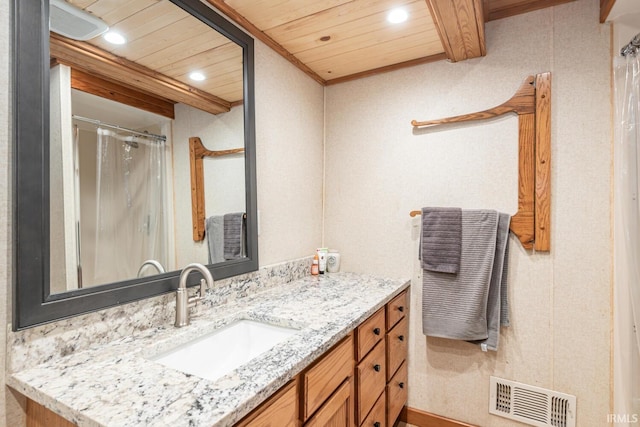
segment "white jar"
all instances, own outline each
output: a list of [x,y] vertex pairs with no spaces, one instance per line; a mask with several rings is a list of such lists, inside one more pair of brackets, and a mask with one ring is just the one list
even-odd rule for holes
[[327,272],[331,273],[335,273],[340,271],[340,256],[339,252],[336,251],[332,251],[327,254],[327,267],[326,265]]

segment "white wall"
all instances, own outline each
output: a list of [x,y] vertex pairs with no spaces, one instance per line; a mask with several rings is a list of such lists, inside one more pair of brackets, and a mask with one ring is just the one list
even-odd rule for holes
[[258,209],[259,213],[259,265],[267,265],[313,254],[316,247],[321,246],[323,154],[323,88],[261,42],[256,41],[255,63],[256,77],[256,124]]
[[[578,399],[578,426],[605,426],[610,408],[610,293],[611,289],[610,170],[611,162],[609,25],[598,24],[599,2],[595,0],[578,1],[486,24],[488,56],[455,64],[443,62],[422,65],[330,87],[326,91],[326,192],[325,244],[341,250],[343,269],[413,279],[411,335],[409,361],[409,406],[482,426],[512,426],[514,422],[487,414],[490,374],[576,395]],[[409,212],[425,206],[454,206],[497,209],[514,214],[517,208],[517,118],[412,132],[411,119],[425,120],[478,111],[498,105],[511,97],[527,75],[552,71],[552,172],[551,253],[526,253],[512,236],[510,274],[512,326],[503,332],[499,353],[481,353],[475,345],[425,337],[421,330],[421,281],[417,279],[417,220],[410,219]]]

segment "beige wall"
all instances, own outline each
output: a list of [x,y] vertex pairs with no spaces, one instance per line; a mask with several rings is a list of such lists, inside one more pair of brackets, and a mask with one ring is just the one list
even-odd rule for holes
[[[488,56],[455,64],[444,62],[422,65],[330,87],[326,91],[326,191],[325,244],[341,250],[344,269],[400,277],[413,277],[409,373],[410,383],[409,406],[483,426],[512,426],[515,422],[488,415],[489,375],[497,376],[577,395],[578,426],[605,426],[610,408],[610,165],[611,161],[609,25],[598,24],[598,0],[579,0],[572,3],[486,24]],[[503,332],[499,353],[483,353],[470,344],[424,337],[421,330],[421,282],[414,271],[417,255],[417,220],[410,220],[409,211],[426,206],[460,206],[466,208],[492,208],[515,214],[517,191],[517,118],[413,132],[409,121],[439,118],[491,108],[509,98],[528,74],[552,71],[552,252],[527,254],[512,236],[510,271],[512,326]]]

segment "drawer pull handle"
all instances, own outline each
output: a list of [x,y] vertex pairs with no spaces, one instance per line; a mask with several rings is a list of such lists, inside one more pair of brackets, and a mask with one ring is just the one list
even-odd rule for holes
[[381,328],[375,328],[374,327],[373,332],[376,335],[380,335],[381,330],[379,329]]
[[403,383],[405,382],[400,382],[399,385],[400,388],[403,389],[404,389],[405,384]]
[[404,335],[401,335],[398,337],[399,341],[404,341]]
[[376,422],[378,421],[374,422],[373,426],[375,427],[379,427],[381,426],[380,422]]
[[399,306],[398,309],[398,311],[403,312],[404,312],[404,308],[403,306]]
[[376,372],[380,372],[381,368],[381,365],[377,364],[375,365],[373,366],[375,367],[373,367]]

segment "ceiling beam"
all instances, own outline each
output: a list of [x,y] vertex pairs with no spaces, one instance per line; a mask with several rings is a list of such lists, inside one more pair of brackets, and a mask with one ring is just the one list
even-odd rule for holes
[[224,0],[206,0],[212,5],[237,24],[248,32],[253,36],[261,41],[290,62],[306,74],[322,85],[326,84],[325,80],[281,45],[268,35],[262,31],[233,8],[226,4]]
[[77,68],[71,67],[71,87],[78,90],[107,99],[160,115],[171,119],[175,119],[174,103],[168,100],[151,94],[127,87],[115,82],[85,72]]
[[123,85],[149,93],[175,102],[179,102],[213,114],[228,112],[231,104],[225,100],[121,57],[112,54],[89,44],[72,40],[51,32],[50,39],[50,56],[64,63],[92,74],[116,81]]
[[486,55],[484,24],[485,19],[482,0],[425,0],[428,6],[437,29],[444,49],[448,59],[453,62],[479,57]]
[[617,0],[600,0],[600,23],[604,23],[607,19],[616,1]]

